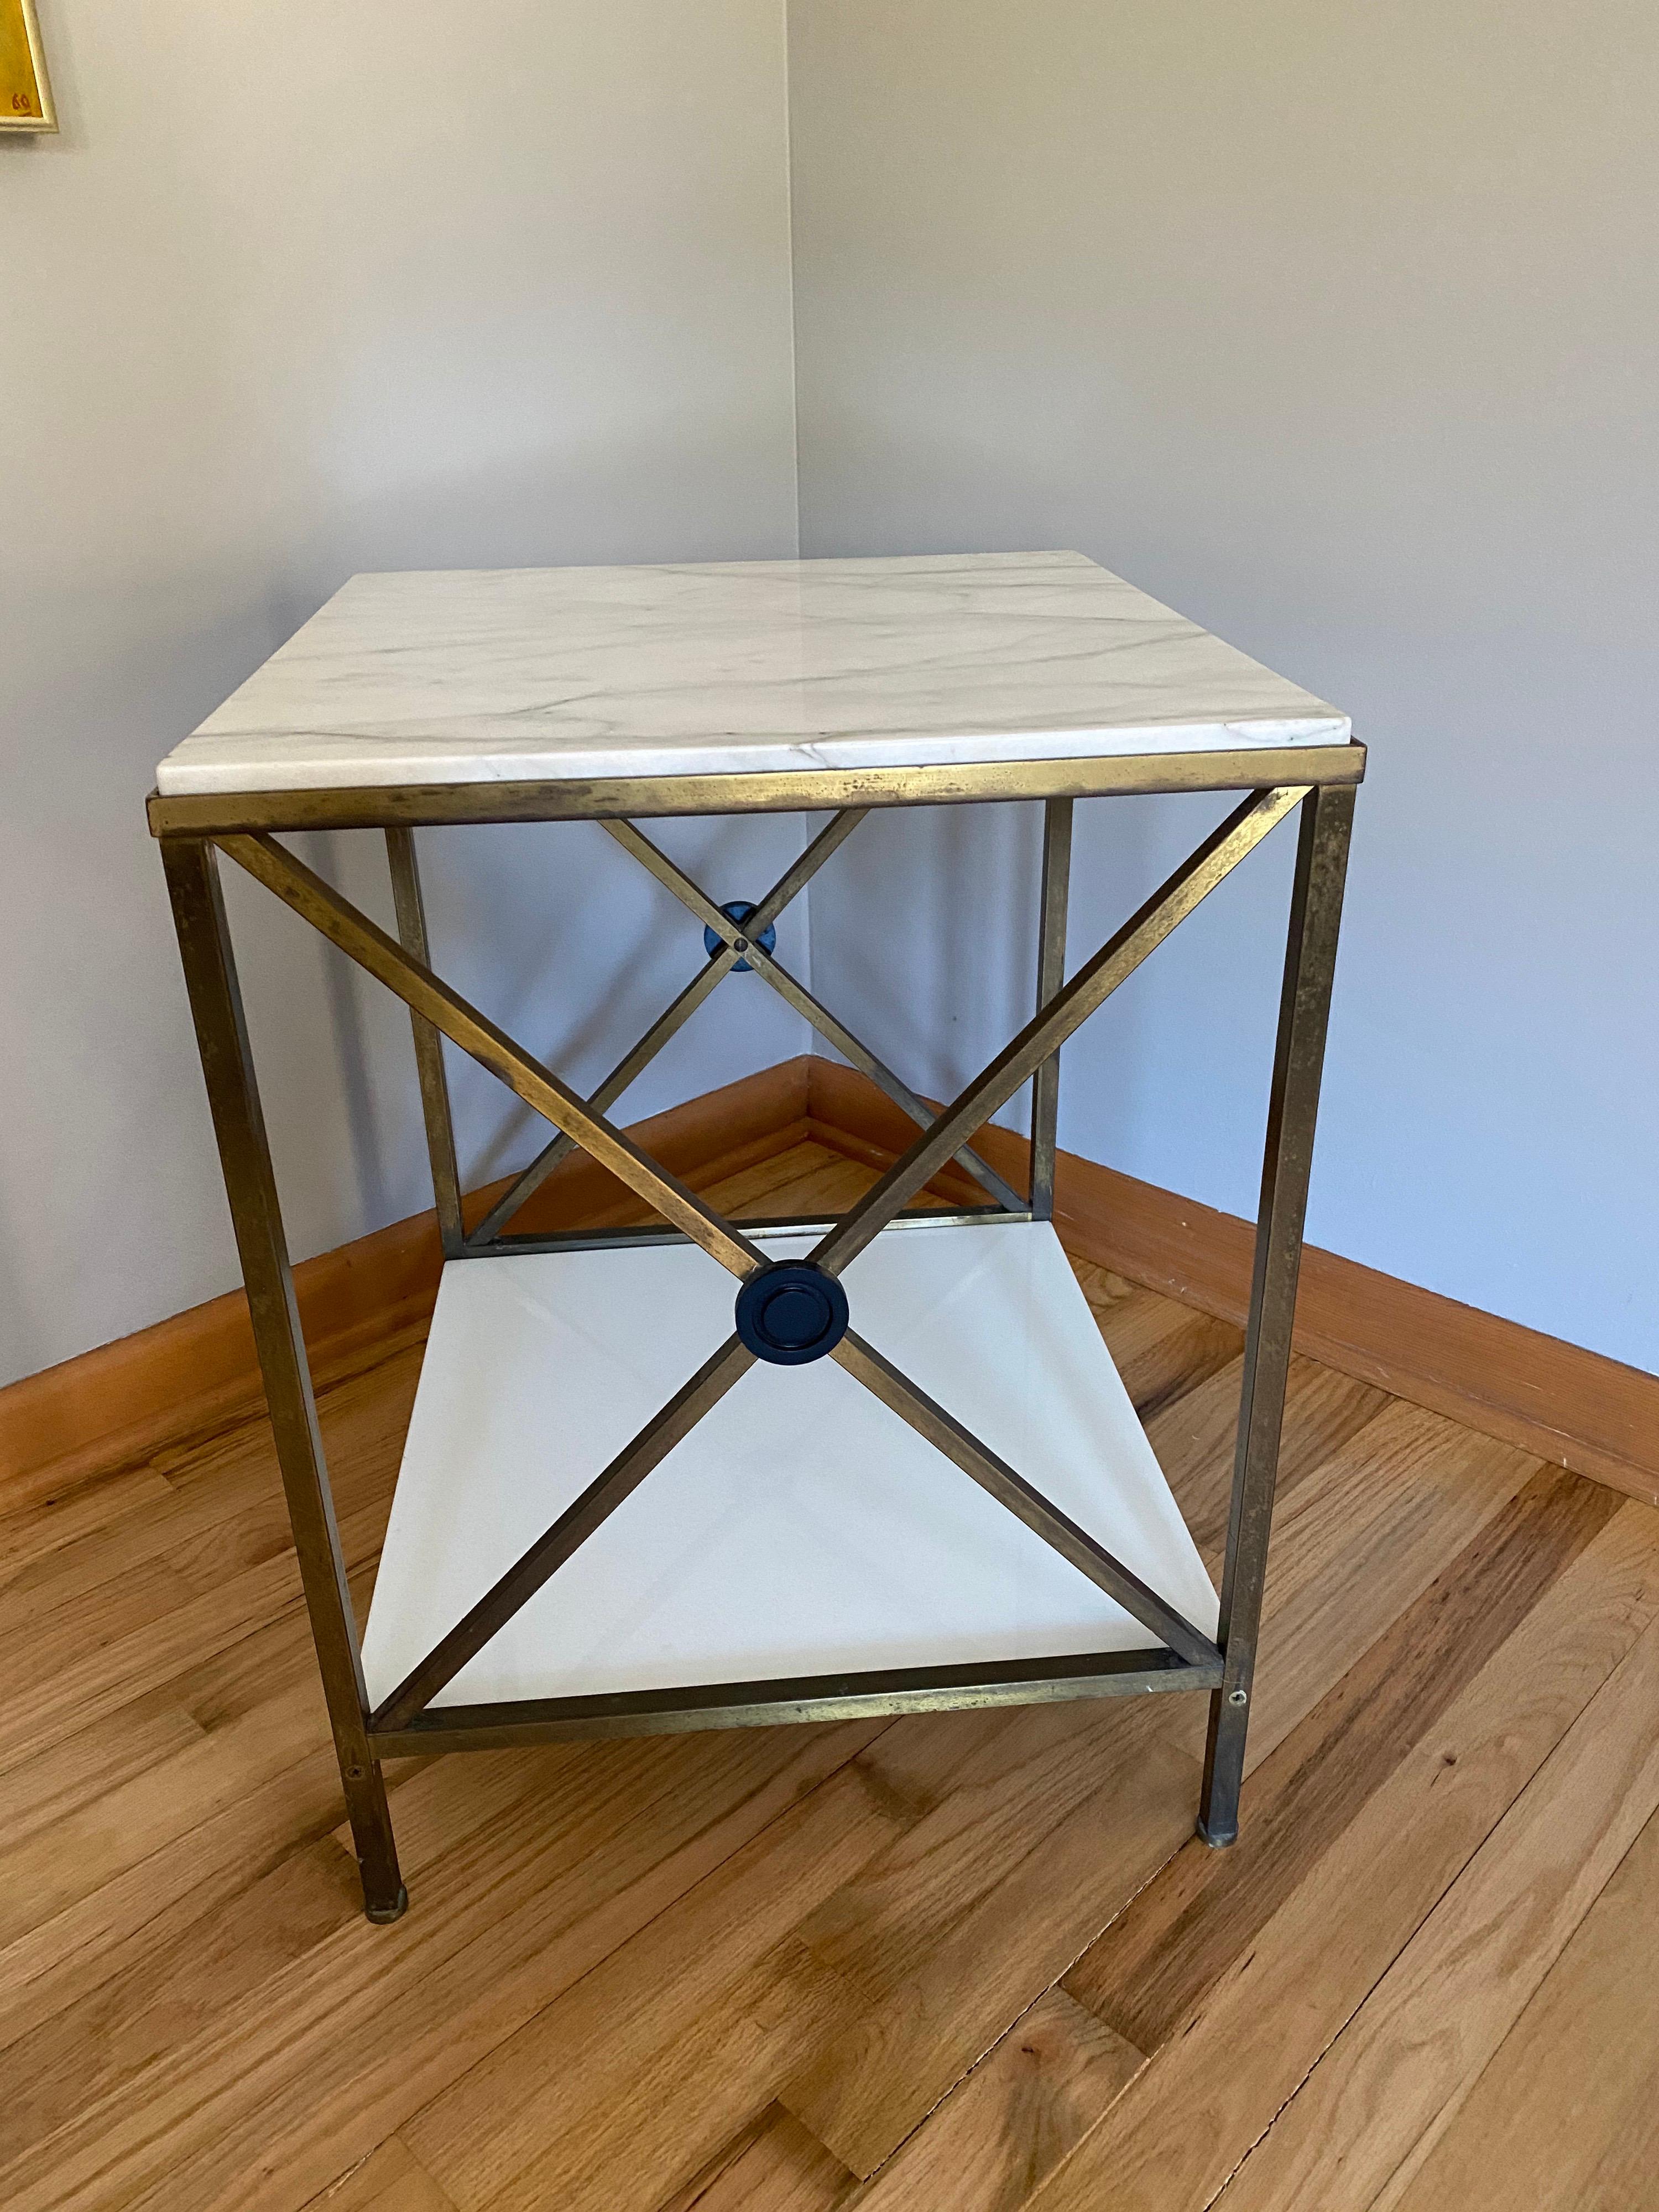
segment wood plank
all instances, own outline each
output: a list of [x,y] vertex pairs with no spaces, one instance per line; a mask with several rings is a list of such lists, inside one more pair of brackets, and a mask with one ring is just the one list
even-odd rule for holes
[[773,2105],[760,2113],[750,2125],[726,2144],[694,2179],[662,2204],[659,2212],[839,2212],[858,2186],[854,2177],[782,2107]]
[[18,1492],[9,1485],[0,1490],[0,1498],[11,1499],[11,1509],[0,1514],[0,1594],[8,1589],[21,1572],[52,1552],[121,1521],[131,1527],[141,1524],[143,1508],[166,1499],[168,1493],[164,1476],[149,1466],[138,1466],[110,1473],[100,1468],[78,1483],[40,1486],[44,1493],[27,1504],[18,1503]]
[[[54,1677],[70,1664],[160,1623],[198,1594],[165,1558],[137,1560],[98,1590],[96,1604],[86,1604],[79,1593],[63,1598],[55,1572],[43,1583],[34,1574],[26,1575],[5,1599],[5,1628],[0,1631],[0,1679],[12,1684]],[[45,1565],[54,1571],[65,1554],[58,1552]]]
[[[271,1698],[318,1683],[314,1650],[303,1607],[286,1607],[246,1634],[202,1654],[193,1654],[182,1670],[169,1677],[164,1689],[209,1732],[222,1729]],[[364,1613],[374,1569],[370,1564],[354,1569],[347,1584],[358,1617]],[[316,1741],[319,1747],[329,1741],[320,1705]]]
[[[164,1684],[192,1662],[229,1647],[275,1614],[301,1612],[298,1565],[290,1549],[169,1610],[161,1619],[114,1638],[107,1646],[25,1682],[0,1717],[0,1763],[29,1756],[65,1729],[89,1724]],[[339,1534],[347,1565],[353,1567],[377,1554],[384,1528],[385,1505],[378,1504],[342,1522]]]
[[[340,1820],[339,1786],[307,1625],[297,1606],[58,1747],[71,1759],[81,1744],[118,1740],[125,1726],[138,1735],[149,1711],[173,1709],[180,1740],[161,1757],[197,1750],[191,1766],[198,1795],[144,1790],[149,1770],[137,1766],[129,1813],[141,1810],[177,1836],[174,1843],[138,1856],[131,1821],[113,1820],[90,1851],[104,1879],[0,1951],[0,2045],[121,1970],[128,1939],[159,1942],[179,1916],[187,1922],[257,1881],[292,1851],[325,1836]],[[50,1750],[9,1772],[27,1781],[52,1760]],[[65,1842],[66,1873],[55,1878],[75,1889],[80,1856]],[[386,1770],[394,1791],[416,1767],[399,1761]],[[362,1577],[353,1589],[361,1609]]]
[[[875,1733],[874,1724],[562,1747],[568,1786],[536,1797],[426,1868],[411,1912],[390,1932],[358,1917],[247,1993],[222,2005],[204,1992],[197,2032],[0,2171],[0,2197],[12,2212],[119,2203],[137,2212],[293,2212],[390,2135],[754,1838],[802,1811]],[[893,1815],[878,1808],[869,1814],[871,1838],[885,1834]],[[841,1786],[860,1808],[871,1801],[854,1778]],[[393,2034],[368,2033],[373,2021],[397,2023]]]
[[179,1602],[200,1594],[200,1581],[182,1570],[177,1553],[228,1524],[243,1554],[230,1572],[273,1555],[292,1543],[267,1426],[262,1419],[241,1425],[240,1450],[221,1460],[222,1480],[197,1486],[185,1497],[164,1475],[151,1468],[159,1494],[138,1510],[36,1557],[21,1568],[0,1599],[10,1620],[45,1617],[61,1607],[76,1607],[93,1620],[105,1615],[106,1604],[118,1604],[120,1587],[129,1577],[167,1566],[178,1580]]
[[[1152,1733],[1145,1704],[1115,1701],[1006,1709],[978,1729],[913,1729],[908,1722],[890,1730],[858,1762],[891,1801],[933,1802],[858,1875],[826,1899],[798,1931],[819,1958],[878,2001],[908,1987],[940,1945],[948,1943],[1107,1779],[1122,1773],[1145,1755]],[[925,1774],[931,1747],[944,1740],[955,1763]],[[997,2033],[1025,2008],[1022,2005],[997,2025]]]
[[233,1904],[295,1850],[326,1836],[340,1816],[338,1771],[331,1749],[316,1753],[190,1832],[188,1838],[137,1863],[0,1951],[0,2051],[104,1986],[137,1961],[162,1961],[209,1909]]
[[[267,1432],[241,1440],[220,1483],[193,1486],[182,1496],[164,1483],[164,1499],[142,1516],[147,1527],[108,1528],[40,1560],[27,1597],[59,1601],[29,1622],[11,1680],[52,1692],[65,1680],[94,1698],[110,1678],[92,1659],[125,1630],[127,1640],[114,1658],[117,1681],[136,1652],[152,1648],[140,1631],[160,1626],[167,1664],[195,1662],[191,1623],[224,1619],[224,1591],[232,1593],[231,1627],[249,1615],[236,1601],[238,1566],[275,1573],[285,1586],[293,1581],[292,1542]],[[138,1779],[137,1745],[161,1741],[146,1717],[157,1702],[174,1708],[170,1749],[179,1750],[228,1711],[222,1697],[208,1698],[198,1686],[175,1679],[124,1705],[116,1705],[72,1738],[88,1752],[86,1767],[56,1798],[61,1814],[86,1803],[100,1773],[105,1788]],[[395,1470],[395,1455],[368,1449],[375,1425],[402,1424],[413,1384],[407,1361],[394,1361],[378,1404],[360,1392],[325,1407],[325,1419],[336,1444],[342,1510],[372,1500],[363,1518],[347,1513],[348,1548],[377,1548]],[[37,1796],[54,1755],[38,1731],[18,1772],[15,1742],[0,1759],[0,1806]],[[307,1638],[289,1646],[305,1664],[286,1669],[286,1680],[315,1680]],[[258,1695],[270,1692],[270,1655],[250,1644],[246,1659],[258,1671]],[[180,1571],[180,1550],[211,1547],[219,1573],[203,1559]],[[8,1846],[21,1843],[33,1828],[20,1820],[4,1831]],[[255,1582],[252,1617],[265,1610],[269,1583]],[[72,1714],[54,1726],[73,1726]],[[125,1686],[142,1689],[142,1675]]]
[[1323,2212],[1338,2188],[1368,2206],[1415,2169],[1528,2002],[1659,1804],[1659,1626],[1650,1628],[1592,1701],[1327,2051],[1229,2185],[1232,2212]]
[[1167,1407],[1237,1360],[1243,1350],[1243,1331],[1231,1322],[1184,1307],[1099,1271],[1085,1267],[1077,1271],[1079,1281],[1138,1414],[1147,1424]]
[[1510,2212],[1524,2204],[1529,2212],[1635,2212],[1659,2203],[1659,2103],[1653,2093],[1659,2038],[1659,1816],[1651,1818],[1429,2155],[1397,2191],[1393,2181],[1380,2201],[1395,2212]]
[[1018,2212],[1037,2185],[1062,2161],[1145,2063],[1145,2055],[1059,1990],[1051,1990],[1017,2021],[864,2190],[849,2200],[860,2212],[907,2212],[908,2208],[949,2206],[951,2212]]
[[[1136,1710],[1112,1707],[1034,1707],[1014,1711],[931,1717],[888,1730],[859,1764],[902,1806],[923,1818],[859,1879],[825,1903],[800,1931],[819,1956],[878,2002],[896,2001],[900,2014],[912,2013],[930,1955],[983,1912],[1006,1929],[1020,1923],[1006,1918],[1033,1853],[1140,1749],[1149,1731]],[[975,2019],[965,2065],[1043,1986],[1042,1980],[1007,1991],[1006,1978],[1019,1971],[1008,1944],[1000,1942],[977,1947],[989,2003],[1007,2009]],[[1047,1959],[1058,1942],[1064,1963],[1088,1937],[1100,1870],[1097,1864],[1079,1886],[1073,1903],[1082,1923],[1060,1927],[1032,1955]],[[1210,1339],[1186,1340],[1188,1373],[1208,1373]],[[855,2038],[865,2052],[884,2047],[897,2027],[890,2021],[872,2036]],[[1189,1785],[1196,1771],[1177,1761],[1167,1773]],[[1141,1341],[1167,1346],[1170,1336],[1147,1325]],[[1168,1391],[1177,1369],[1166,1360],[1160,1387]],[[860,2150],[866,2172],[875,2160],[867,2141]],[[1143,1845],[1138,1832],[1131,1849],[1135,1865]],[[845,2155],[846,2142],[828,2138]]]
[[[269,1427],[262,1417],[237,1443],[234,1453],[217,1452],[210,1464],[196,1455],[185,1464],[173,1458],[167,1470],[179,1502],[165,1522],[166,1558],[198,1594],[292,1548],[292,1535]],[[319,1396],[319,1416],[337,1516],[346,1522],[378,1506],[383,1519],[389,1510],[424,1351],[424,1333],[388,1352],[374,1369],[333,1384]]]
[[[852,2172],[867,2177],[880,2166],[992,2045],[1060,1974],[1192,1830],[1200,1776],[1196,1763],[1137,1724],[1146,1708],[1124,1707],[1116,1730],[1096,1739],[1092,1788],[1057,1820],[1033,1812],[1014,1863],[960,1915],[944,1908],[949,1928],[922,1947],[900,1916],[900,1886],[884,1884],[880,1924],[902,1933],[899,1948],[909,1969],[901,1979],[877,1960],[867,1930],[857,1953],[864,1985],[886,1979],[890,1988],[855,2024],[822,2042],[782,2083],[779,2098]],[[934,1870],[917,1860],[919,1898],[939,1895]],[[963,1831],[963,1814],[952,1811],[952,1844]],[[847,1954],[844,1928],[831,1956]]]
[[464,2211],[532,2212],[553,2203],[571,2212],[625,2202],[652,2204],[696,2172],[754,2113],[769,2104],[774,2081],[804,2040],[849,2010],[846,1989],[789,1936],[797,1921],[892,1834],[894,1815],[849,1767],[721,1866],[660,1918],[519,2029],[403,2128],[405,2142]]
[[[1242,1370],[1242,1359],[1230,1364],[1164,1407],[1146,1425],[1149,1439],[1212,1578],[1219,1582],[1231,1498]],[[1382,1392],[1297,1356],[1289,1370],[1276,1493],[1279,1505],[1395,1401]]]
[[1543,1468],[1358,1660],[1246,1784],[1238,1844],[1218,1853],[1194,1838],[1070,1971],[1065,1987],[1147,2052],[1164,2043],[1423,1737],[1620,1507],[1614,1493],[1567,1473]]
[[3,2056],[7,2092],[0,2106],[0,2168],[75,2123],[77,2114],[138,2079],[173,2048],[195,2036],[205,2018],[256,1996],[265,1983],[327,1937],[349,1929],[362,1915],[361,1891],[355,1860],[329,1837],[285,1858],[252,1885],[210,1893],[182,1936],[167,1944],[152,1941],[81,2002],[39,2022],[8,2045]]
[[[336,1454],[349,1461],[362,1457],[395,1470],[407,1403],[413,1393],[427,1335],[426,1320],[385,1336],[370,1350],[317,1379],[316,1401],[325,1443],[332,1437]],[[173,1492],[192,1498],[200,1526],[216,1519],[214,1496],[239,1480],[251,1498],[254,1484],[276,1470],[268,1419],[262,1407],[246,1418],[204,1434],[173,1440],[153,1453],[148,1464],[164,1475]]]
[[[48,1803],[56,1781],[64,1813],[98,1796],[97,1775],[133,1783],[123,1819],[106,1819],[86,1859],[65,1844],[63,1870],[46,1873],[58,1910],[0,1952],[0,2047],[120,1974],[136,1954],[165,1948],[177,1930],[221,1903],[232,1905],[287,1854],[322,1837],[339,1820],[338,1785],[303,1611],[290,1606],[274,1620],[186,1667],[157,1689],[19,1763],[0,1776],[0,1804]],[[203,1747],[187,1767],[164,1770],[170,1787],[144,1786],[148,1770],[195,1746]],[[46,1824],[33,1815],[19,1820],[8,1840],[20,1843]],[[190,1853],[154,1846],[157,1820]],[[284,1768],[276,1753],[285,1747],[294,1761]]]
[[872,1786],[890,1793],[898,1811],[914,1820],[939,1808],[955,1788],[981,1788],[1006,1765],[1029,1754],[1007,1739],[1029,1729],[1030,1709],[997,1707],[905,1717],[881,1734],[858,1762]]
[[[1024,1764],[1040,1743],[1115,1723],[1106,1716],[1048,1708],[1045,1713],[991,1711],[919,1717],[887,1733],[862,1763],[915,1813],[932,1811],[951,1790],[978,1790]],[[1139,1380],[1164,1403],[1164,1420],[1176,1419],[1180,1407],[1208,1388],[1215,1375],[1215,1340],[1208,1333],[1186,1334],[1182,1310],[1129,1285],[1103,1279],[1088,1286],[1091,1307],[1116,1359],[1143,1362]],[[1194,1454],[1199,1466],[1177,1465],[1176,1475],[1195,1503],[1202,1483],[1206,1504],[1213,1501],[1219,1483],[1224,1518],[1226,1488],[1231,1482],[1231,1425],[1230,1421],[1223,1471],[1211,1453]],[[973,1863],[983,1880],[994,1880],[994,1869],[984,1857],[985,1836],[975,1835]],[[959,1899],[966,1867],[958,1865],[949,1877]]]
[[[735,1218],[764,1218],[791,1214],[809,1214],[829,1218],[853,1205],[875,1179],[874,1169],[810,1136],[738,1176],[723,1179],[717,1187],[718,1203]],[[957,1203],[986,1205],[986,1193],[969,1183],[966,1197],[935,1180],[906,1204],[908,1211]]]
[[719,1202],[734,1214],[762,1218],[792,1214],[831,1216],[852,1205],[872,1179],[866,1170],[816,1143],[804,1142],[767,1164],[764,1180],[758,1175],[721,1182]]
[[46,1745],[30,1758],[0,1771],[0,1849],[11,1850],[76,1814],[82,1808],[143,1775],[149,1768],[204,1741],[205,1729],[173,1695],[171,1684],[155,1694],[118,1710],[88,1729],[75,1731]]
[[[1302,1358],[1294,1363],[1244,1836],[1228,1855],[1188,1846],[1202,1700],[933,1716],[850,1731],[543,1748],[393,1768],[394,1815],[416,1906],[395,1930],[362,1923],[264,1419],[222,1425],[0,1522],[12,1574],[34,1722],[0,1782],[2,1858],[48,1917],[0,1948],[0,2198],[85,2212],[297,2212],[307,2203],[411,2204],[438,2185],[410,2148],[423,2108],[516,2110],[517,2069],[546,2105],[484,2197],[440,2189],[431,2212],[552,2203],[731,2212],[839,2212],[858,2204],[1113,2203],[1168,2212],[1208,2202],[1291,2100],[1236,2185],[1309,2142],[1352,2129],[1357,2148],[1313,2185],[1327,2207],[1393,2154],[1364,2117],[1383,2095],[1411,2143],[1370,2197],[1374,2212],[1427,2212],[1443,2158],[1461,2203],[1504,2124],[1503,2081],[1536,2013],[1544,2026],[1508,2100],[1534,2097],[1561,2066],[1559,2205],[1640,2185],[1644,2068],[1656,2032],[1638,2003],[1606,2081],[1561,2060],[1582,2016],[1603,2057],[1632,1994],[1598,1916],[1613,1912],[1632,1954],[1652,1932],[1617,1874],[1584,1919],[1570,1869],[1533,1920],[1443,1917],[1550,1770],[1537,1764],[1565,1732],[1604,1733],[1595,1692],[1659,1606],[1651,1519]],[[1237,1387],[1237,1331],[1085,1261],[1078,1273],[1131,1373],[1179,1498],[1212,1552],[1224,1514]],[[690,1957],[659,2018],[647,1958],[698,1886],[840,1776],[878,1840],[749,1961]],[[418,1323],[396,1346],[360,1346],[330,1372],[322,1411],[362,1590],[371,1572],[420,1353]],[[869,1181],[870,1163],[803,1139],[726,1175],[717,1202],[737,1210],[837,1210]],[[579,1990],[633,1943],[640,2002],[605,2012],[568,2064]],[[1542,1821],[1506,1879],[1547,1891],[1558,1824]],[[1127,2086],[1079,2055],[1093,2037],[1130,2068],[1129,2039],[1157,2047]],[[1348,2063],[1357,2075],[1328,2130],[1299,2119]],[[1170,1811],[1135,1898],[1133,1823]],[[68,1654],[92,1693],[83,1713],[43,1678]],[[1456,1979],[1521,1928],[1526,1960]],[[1583,1800],[1615,1787],[1616,1756],[1590,1751]],[[1586,1845],[1587,1883],[1618,1844],[1613,1824]],[[1489,2099],[1485,2153],[1456,2151]],[[100,1648],[76,1648],[77,1605]]]
[[25,1839],[0,1847],[0,1946],[8,1946],[257,1789],[304,1760],[328,1735],[319,1686],[306,1680],[260,1704],[240,1719],[207,1733],[198,1729],[194,1739]]
[[402,2142],[395,2136],[388,2139],[370,2158],[307,2207],[307,2212],[457,2212],[453,2202],[414,2159]]
[[[1265,1594],[1246,1772],[1258,1766],[1462,1547],[1515,1497],[1538,1467],[1525,1453],[1398,1400],[1365,1425],[1321,1468],[1318,1480],[1297,1484],[1276,1510]],[[1171,1741],[1200,1757],[1205,1722],[1200,1700],[1163,1699],[1158,1720]]]
[[1220,1974],[1075,2152],[1031,2197],[1032,2212],[1094,2212],[1105,2197],[1116,2212],[1196,2212],[1210,2204],[1583,1711],[1659,1614],[1659,1522],[1647,1509],[1626,1502],[1381,1787],[1370,1795],[1334,1844]]
[[[157,1850],[0,1952],[0,2048],[125,1972],[137,1959],[149,1970],[190,1929],[186,1956],[200,1917],[222,1905],[240,1909],[244,1895],[289,1855],[336,1829],[341,1851],[349,1854],[349,1833],[341,1826],[338,1785],[304,1615],[295,1612],[168,1684],[166,1690],[198,1733],[223,1731],[280,1695],[313,1698],[313,1753],[261,1787],[245,1774],[241,1796],[188,1832],[188,1852]],[[442,1846],[463,1839],[537,1790],[554,1788],[571,1753],[545,1750],[391,1769],[402,1865],[415,1881]],[[261,1734],[257,1723],[247,1737],[258,1754]],[[107,1724],[118,1732],[124,1713]]]

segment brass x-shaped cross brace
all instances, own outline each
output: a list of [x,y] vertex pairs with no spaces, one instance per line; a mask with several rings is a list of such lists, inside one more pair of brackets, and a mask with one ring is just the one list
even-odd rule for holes
[[[866,809],[839,813],[762,900],[741,933],[723,913],[719,915],[720,932],[727,940],[611,1072],[586,1102],[595,1111],[607,1112],[743,957],[732,941],[740,934],[758,938],[778,917],[862,819]],[[575,1138],[562,1130],[522,1172],[476,1227],[466,1242],[475,1249],[487,1246],[565,1157],[577,1146]]]
[[[776,957],[757,941],[775,912],[770,897],[740,924],[730,917],[629,821],[611,818],[601,825],[726,945],[714,958],[723,974],[739,957],[854,1066],[870,1078],[922,1129],[932,1126],[932,1109],[830,1012]],[[1006,1210],[1024,1213],[1027,1202],[965,1144],[957,1149],[953,1158]],[[866,809],[839,816],[803,857],[804,860],[833,837],[837,844],[863,817]]]
[[[477,1060],[742,1280],[768,1262],[750,1241],[586,1103],[269,835],[230,835],[216,840],[223,850],[458,1047]],[[830,1275],[838,1274],[1307,793],[1291,785],[1249,796],[916,1139],[813,1249],[810,1261]],[[409,1674],[371,1718],[377,1732],[404,1727],[590,1536],[754,1363],[755,1354],[735,1335],[726,1342]],[[829,1355],[1190,1665],[1217,1662],[1217,1647],[1142,1581],[849,1328]],[[720,915],[728,951],[739,931]]]

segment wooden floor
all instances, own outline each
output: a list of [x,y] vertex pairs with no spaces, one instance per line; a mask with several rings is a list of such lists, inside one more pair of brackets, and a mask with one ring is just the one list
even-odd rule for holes
[[[391,1778],[411,1911],[392,1929],[363,1921],[268,1438],[257,1421],[115,1471],[4,1521],[0,1841],[0,2204],[228,2212],[1194,2212],[1219,2200],[1225,2212],[1510,2212],[1659,2206],[1659,1514],[1353,1381],[1305,1363],[1294,1371],[1242,1841],[1218,1855],[1194,1840],[1203,1701],[1172,1698],[575,1746],[407,1765]],[[1241,1342],[1233,1328],[1083,1266],[1079,1275],[1201,1546],[1214,1561],[1223,1528]],[[346,1555],[367,1594],[420,1355],[408,1340],[323,1392]],[[846,1202],[866,1172],[809,1144],[716,1193],[759,1212]]]

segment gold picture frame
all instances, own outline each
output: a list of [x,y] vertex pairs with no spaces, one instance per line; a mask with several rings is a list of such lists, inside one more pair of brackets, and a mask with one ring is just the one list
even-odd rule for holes
[[33,0],[0,0],[0,131],[56,132],[58,125]]

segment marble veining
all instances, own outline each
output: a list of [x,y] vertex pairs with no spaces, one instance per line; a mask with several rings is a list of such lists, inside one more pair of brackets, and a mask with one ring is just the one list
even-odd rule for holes
[[159,765],[162,793],[968,763],[1343,741],[1348,718],[1079,554],[1051,553],[361,574],[355,577]]

